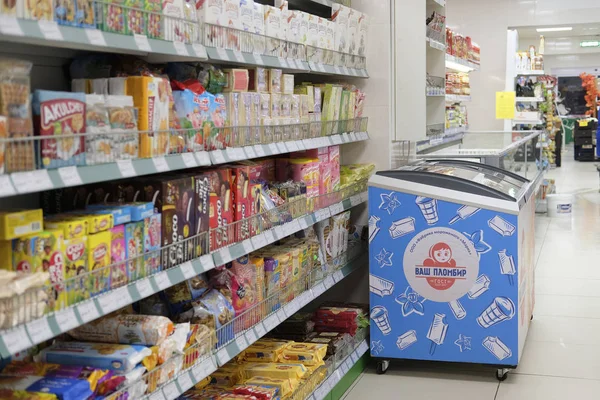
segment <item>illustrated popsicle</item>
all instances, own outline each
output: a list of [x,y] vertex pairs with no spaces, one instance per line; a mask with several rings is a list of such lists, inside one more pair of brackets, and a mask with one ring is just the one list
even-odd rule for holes
[[515,307],[513,302],[509,298],[503,297],[496,297],[492,303],[485,309],[477,319],[477,323],[484,328],[488,328],[503,321],[512,319],[515,314]]
[[445,314],[436,313],[427,334],[427,338],[432,342],[430,346],[430,355],[434,355],[437,346],[443,344],[447,333],[448,325],[445,321]]
[[378,295],[382,297],[392,294],[394,289],[394,283],[390,281],[380,277],[370,274],[369,278],[370,288],[370,292]]
[[512,356],[512,351],[497,337],[492,336],[488,336],[483,340],[482,345],[499,360],[501,361],[507,358]]
[[457,214],[453,219],[449,221],[450,226],[451,225],[459,221],[460,220],[464,220],[470,217],[480,211],[480,208],[472,206],[463,205],[457,210]]
[[416,331],[414,330],[410,330],[399,336],[396,343],[398,348],[401,350],[403,350],[407,348],[413,344],[417,342],[417,338]]
[[406,235],[415,231],[415,219],[412,217],[408,217],[403,219],[393,222],[389,229],[390,235],[392,239],[396,239],[402,236]]
[[514,277],[516,270],[513,255],[507,255],[507,249],[498,252],[499,259],[500,263],[501,274],[508,276],[510,286],[514,286]]
[[467,314],[466,311],[462,305],[459,301],[460,300],[454,300],[448,303],[448,304],[452,312],[458,321],[464,318],[465,318]]
[[488,221],[488,226],[498,233],[503,236],[512,236],[516,229],[516,227],[498,215]]
[[491,282],[489,278],[485,274],[481,274],[477,279],[472,287],[467,294],[470,299],[476,299],[488,290]]
[[387,335],[391,332],[391,328],[388,317],[388,312],[386,308],[381,306],[375,306],[371,311],[370,317],[375,323],[383,335]]
[[415,201],[419,208],[428,225],[433,225],[438,222],[439,218],[438,215],[437,204],[437,200],[435,199],[419,196],[418,196]]
[[372,215],[371,215],[369,219],[369,242],[370,244],[375,237],[378,233],[379,233],[380,229],[377,225],[380,220],[380,218],[376,216]]

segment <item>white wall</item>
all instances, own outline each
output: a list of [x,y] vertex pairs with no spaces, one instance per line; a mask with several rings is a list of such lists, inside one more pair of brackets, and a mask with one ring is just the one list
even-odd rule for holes
[[481,47],[481,69],[471,74],[471,93],[473,100],[468,106],[470,129],[475,130],[503,130],[503,122],[495,119],[495,92],[503,90],[505,85],[506,55],[506,30],[510,27],[600,22],[600,2],[596,0],[480,0],[447,0],[447,26],[472,37]]

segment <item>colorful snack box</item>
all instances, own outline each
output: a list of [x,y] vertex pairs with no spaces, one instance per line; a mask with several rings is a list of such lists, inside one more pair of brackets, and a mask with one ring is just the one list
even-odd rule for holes
[[192,301],[201,297],[204,293],[210,289],[208,281],[204,273],[173,286],[165,290],[164,292],[169,304],[170,310],[173,316],[181,313],[185,305]]
[[[195,235],[200,235],[201,233],[209,231],[210,209],[210,193],[211,189],[210,174],[206,173],[194,176],[195,184],[195,208],[196,228]],[[208,237],[198,237],[196,245],[196,257],[208,253]]]
[[234,217],[234,212],[231,192],[232,192],[231,184],[232,178],[231,169],[225,168],[209,171],[211,187],[210,196],[210,203],[209,224],[210,228],[209,241],[210,252],[226,246],[234,241],[234,235],[235,231],[231,225]]
[[196,129],[187,131],[185,139],[185,149],[188,151],[202,151],[208,149],[207,142],[210,137],[214,125],[211,121],[211,109],[214,102],[214,95],[207,92],[201,94],[197,94],[187,89],[182,91],[173,91],[173,96],[178,118],[183,129]]
[[75,15],[76,13],[75,2],[70,0],[56,0],[54,7],[54,19],[58,24],[65,25],[75,25]]
[[91,214],[110,214],[112,217],[114,226],[120,225],[128,223],[132,221],[131,214],[131,207],[126,205],[112,205],[98,204],[94,204],[87,207],[86,212],[89,212]]
[[[75,15],[75,26],[87,28],[95,28],[95,16],[94,9],[95,3],[91,0],[76,0],[75,3],[76,8]],[[54,1],[60,1],[56,0]]]
[[161,270],[161,256],[160,252],[161,244],[161,214],[158,213],[144,219],[144,253],[146,254],[144,258],[146,276],[147,275],[153,274]]
[[[127,33],[127,26],[125,22],[126,16],[125,8],[122,7],[124,0],[111,0],[108,4],[104,3],[101,5],[102,9],[102,21],[100,21],[100,28],[104,31],[125,34]],[[66,0],[56,0],[58,1],[62,1],[66,3]]]
[[128,203],[127,206],[129,206],[131,210],[131,220],[135,222],[143,220],[151,216],[155,213],[154,204],[153,202],[136,202],[132,203]]
[[[24,1],[24,18],[34,20],[43,20],[52,21],[54,17],[53,14],[54,11],[53,0],[44,0],[40,1]],[[5,2],[0,8],[7,5]]]
[[125,285],[128,281],[127,266],[125,262],[126,256],[125,225],[117,225],[110,230],[111,236],[111,259],[110,284],[111,288],[114,288]]
[[43,214],[42,209],[36,209],[32,210],[0,211],[0,240],[11,240],[26,235],[39,232],[42,230],[42,226]]
[[[39,135],[49,139],[41,141],[41,163],[44,168],[55,168],[78,165],[85,165],[85,140],[83,136],[71,137],[67,135],[85,133],[86,109],[86,99],[84,93],[76,93],[36,90],[33,95],[32,106],[35,126]],[[52,139],[53,136],[61,136],[57,139]]]
[[250,226],[252,221],[247,219],[253,216],[251,203],[252,199],[252,196],[250,192],[249,167],[247,166],[236,166],[231,168],[232,174],[232,180],[231,184],[232,190],[232,200],[234,207],[235,235],[236,241],[240,241],[250,238],[251,230]]
[[147,13],[144,13],[147,20],[146,22],[147,36],[151,38],[155,38],[162,39],[164,35],[161,10],[162,10],[162,0],[143,0],[143,9],[151,12]]
[[109,267],[111,258],[111,245],[112,237],[110,231],[105,231],[88,235],[88,267],[91,274],[91,291],[92,295],[96,295],[102,293],[110,288],[110,280],[111,272]]
[[89,277],[86,275],[88,271],[88,240],[87,236],[80,236],[64,240],[64,248],[66,279],[67,277],[66,285],[67,299],[69,306],[89,298],[90,290]]
[[127,278],[129,282],[137,280],[145,276],[144,263],[142,255],[144,251],[144,238],[143,234],[144,228],[144,221],[139,221],[137,222],[133,222],[125,225],[125,241],[127,265]]

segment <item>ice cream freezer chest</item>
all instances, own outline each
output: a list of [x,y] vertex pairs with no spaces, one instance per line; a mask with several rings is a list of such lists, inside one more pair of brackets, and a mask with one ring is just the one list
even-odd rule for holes
[[[516,367],[522,353],[534,305],[534,221],[535,201],[532,182],[506,171],[481,164],[454,160],[431,160],[418,162],[396,170],[378,172],[371,178],[369,186],[369,211],[371,355],[382,360],[406,359],[489,364],[499,368],[499,379],[503,379],[508,368]],[[385,360],[379,367],[382,373],[388,367]]]

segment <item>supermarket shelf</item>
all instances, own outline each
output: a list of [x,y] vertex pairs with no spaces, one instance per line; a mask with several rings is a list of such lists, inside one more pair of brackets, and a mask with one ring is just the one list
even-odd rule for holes
[[446,68],[454,70],[460,72],[469,72],[479,70],[480,66],[467,60],[456,57],[449,54],[445,55],[446,64]]
[[445,134],[435,138],[431,138],[417,142],[416,150],[418,154],[425,154],[440,150],[447,147],[462,143],[462,140],[465,133],[459,132],[455,133]]
[[53,169],[45,169],[0,175],[0,198],[21,194],[38,192],[54,189],[115,180],[203,166],[217,165],[230,162],[286,153],[303,150],[368,140],[369,136],[367,132],[353,132],[310,139],[251,146],[243,148],[231,148],[210,152],[185,153],[153,158],[130,160],[124,160],[112,163],[74,167],[76,166]]
[[444,94],[431,94],[427,93],[426,96],[427,97],[432,97],[439,98],[447,96]]
[[270,56],[239,51],[228,50],[221,48],[207,47],[206,49],[209,59],[220,62],[233,63],[243,65],[261,66],[280,69],[289,70],[297,72],[311,72],[307,62],[303,60]]
[[516,97],[516,101],[517,103],[538,102],[544,102],[545,100],[544,98],[530,97]]
[[364,339],[356,346],[350,355],[348,355],[338,368],[333,371],[314,391],[312,395],[307,398],[307,400],[324,400],[326,397],[348,372],[369,349],[368,339]]
[[461,127],[454,127],[445,129],[445,134],[448,135],[452,135],[460,133],[466,133],[467,129],[468,131],[468,126],[463,126]]
[[101,295],[32,321],[0,332],[0,357],[5,358],[70,330],[168,288],[192,277],[255,251],[330,217],[367,201],[368,196],[366,191],[351,196],[339,202],[266,231],[249,239],[173,267],[146,278],[141,279]]
[[447,6],[446,5],[446,0],[427,0],[427,5],[435,5],[443,7]]
[[541,75],[545,75],[545,72],[542,70],[519,70],[521,71],[517,71],[517,76],[524,76]]
[[431,39],[428,37],[426,37],[426,42],[429,43],[429,46],[437,50],[444,51],[446,50],[446,46],[443,44],[433,39]]
[[332,75],[349,77],[360,78],[367,78],[369,77],[368,73],[366,69],[358,69],[345,67],[335,66],[326,64],[311,62],[307,62],[311,73]]
[[446,97],[446,101],[449,102],[470,102],[471,100],[471,96],[461,95],[452,95],[447,94]]
[[150,62],[187,61],[207,61],[207,53],[205,47],[201,44],[187,44],[148,38],[143,35],[131,36],[91,29],[82,28],[59,25],[53,21],[39,21],[19,19],[0,14],[0,41],[71,49],[88,51],[115,52],[125,54],[131,54],[143,56]]
[[513,120],[513,125],[521,124],[528,125],[537,125],[544,124],[545,122],[541,120]]
[[[345,266],[314,285],[309,289],[281,308],[268,316],[244,332],[239,333],[230,343],[215,351],[186,370],[178,374],[175,378],[144,398],[150,400],[173,400],[215,371],[219,367],[224,365],[254,343],[302,308],[366,263],[368,259],[368,255],[365,254],[349,262]],[[350,356],[354,363],[358,360],[357,355],[361,356],[369,349],[365,339]]]

